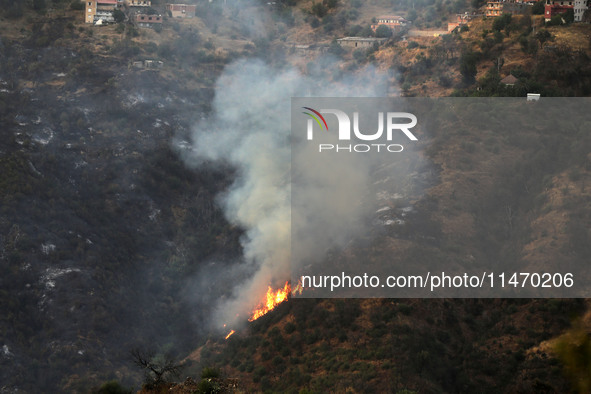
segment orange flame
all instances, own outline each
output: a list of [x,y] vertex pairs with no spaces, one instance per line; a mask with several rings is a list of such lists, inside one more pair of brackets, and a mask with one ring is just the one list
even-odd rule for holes
[[235,333],[235,330],[231,330],[227,335],[225,338],[225,340],[226,340]]
[[303,287],[301,281],[299,281],[297,285],[292,289],[292,295],[301,295],[303,291]]
[[283,288],[281,288],[275,291],[269,286],[266,294],[266,301],[258,306],[251,314],[251,316],[248,320],[252,322],[253,321],[259,318],[275,308],[279,304],[287,300],[291,292],[291,287],[289,283],[290,282],[286,282]]

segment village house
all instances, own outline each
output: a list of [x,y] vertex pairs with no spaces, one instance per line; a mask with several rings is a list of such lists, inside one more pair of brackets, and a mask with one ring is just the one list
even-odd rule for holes
[[405,26],[411,22],[399,16],[381,16],[376,19],[376,23],[371,25],[371,29],[375,32],[379,26],[383,25],[388,27],[393,30],[399,29],[404,26]]
[[447,31],[450,33],[459,27],[463,25],[467,25],[470,20],[471,20],[472,16],[466,12],[467,13],[461,14],[456,14],[456,20],[453,22],[448,22],[448,27]]
[[324,53],[328,51],[330,46],[327,44],[294,44],[292,48],[293,48],[294,52],[295,52],[301,55],[305,55],[313,53]]
[[485,10],[485,15],[488,17],[496,17],[502,15],[503,13],[516,14],[521,14],[526,13],[528,9],[532,4],[528,2],[521,0],[495,0],[493,1],[488,1]]
[[494,17],[502,15],[503,8],[502,3],[501,1],[488,1],[486,6],[485,15],[488,17]]
[[85,22],[91,24],[97,24],[110,23],[114,22],[113,12],[118,6],[118,0],[85,0],[84,2],[86,6],[85,9]]
[[544,13],[545,21],[547,22],[551,20],[553,16],[564,13],[571,9],[574,11],[574,0],[546,0]]
[[162,61],[147,59],[145,60],[133,61],[131,65],[135,68],[140,69],[158,69],[163,68],[164,64]]
[[167,4],[166,9],[170,14],[174,18],[194,18],[196,11],[196,5],[178,4]]
[[137,14],[135,20],[136,20],[136,24],[140,27],[146,27],[151,28],[155,26],[156,25],[161,25],[162,23],[162,16],[160,15],[155,15]]
[[131,7],[151,7],[151,1],[149,0],[128,0],[128,5]]
[[508,87],[513,87],[519,80],[514,76],[510,74],[511,75],[506,76],[505,78],[501,79],[500,83]]
[[354,37],[344,37],[346,38],[337,39],[338,44],[343,47],[354,48],[368,48],[372,47],[375,43],[380,44],[386,41],[386,38],[376,38]]
[[583,20],[583,16],[585,12],[588,8],[588,0],[575,0],[574,5],[574,21],[576,22],[580,22]]

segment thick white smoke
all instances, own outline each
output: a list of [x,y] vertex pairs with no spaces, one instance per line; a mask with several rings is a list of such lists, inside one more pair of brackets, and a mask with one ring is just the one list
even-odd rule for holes
[[[243,265],[235,269],[254,272],[248,281],[235,284],[232,298],[220,301],[214,322],[235,324],[239,321],[245,321],[250,311],[263,299],[269,285],[278,287],[290,278],[291,266],[290,255],[291,230],[290,173],[291,154],[290,147],[290,125],[291,97],[305,97],[316,91],[328,96],[364,96],[377,95],[373,86],[385,86],[372,67],[360,74],[365,78],[368,74],[374,76],[372,83],[357,80],[353,75],[336,84],[303,75],[294,68],[274,69],[260,60],[239,60],[227,68],[217,82],[212,116],[195,126],[193,133],[193,150],[186,159],[194,166],[204,161],[224,161],[238,169],[237,178],[229,190],[219,200],[229,221],[242,227],[246,233],[242,241],[247,269]],[[334,179],[331,184],[312,182],[307,185],[299,185],[309,197],[310,205],[304,212],[310,230],[298,235],[298,241],[308,245],[309,255],[322,255],[330,245],[339,245],[358,225],[359,212],[355,207],[341,202],[346,195],[348,201],[361,197],[364,192],[364,170],[345,163],[310,163],[302,168],[316,179]],[[338,181],[340,173],[350,180],[345,186]],[[343,214],[351,220],[343,222]]]

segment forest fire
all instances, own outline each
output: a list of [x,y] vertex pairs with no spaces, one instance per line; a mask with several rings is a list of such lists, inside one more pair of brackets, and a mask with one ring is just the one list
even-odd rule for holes
[[301,281],[299,281],[297,285],[291,290],[292,295],[301,295],[303,291],[303,287]]
[[283,287],[275,291],[269,286],[266,295],[266,301],[258,306],[251,314],[250,318],[248,320],[252,322],[253,321],[268,313],[268,312],[272,310],[279,304],[287,300],[291,292],[291,287],[289,282],[287,281]]
[[235,333],[235,330],[232,330],[226,335],[225,340],[226,340]]
[[[274,291],[269,285],[266,295],[266,299],[264,303],[262,303],[253,310],[248,320],[251,322],[268,313],[281,303],[287,300],[290,295],[302,294],[303,289],[300,281],[292,290],[289,281],[286,281],[284,287]],[[231,330],[225,337],[226,340],[235,333],[235,330]],[[222,325],[225,329],[226,324]]]

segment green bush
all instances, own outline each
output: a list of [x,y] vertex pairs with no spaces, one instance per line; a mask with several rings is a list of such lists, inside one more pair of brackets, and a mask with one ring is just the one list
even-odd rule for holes
[[460,72],[463,77],[465,82],[470,83],[474,82],[475,77],[477,72],[477,66],[478,54],[469,50],[468,52],[464,52],[461,56],[460,61]]
[[203,379],[198,383],[197,393],[202,394],[211,394],[220,392],[221,389],[218,383],[209,379]]
[[380,25],[376,30],[375,33],[376,37],[383,38],[388,38],[392,36],[392,31],[389,27],[384,25]]
[[112,14],[114,19],[116,23],[120,23],[124,21],[125,19],[125,14],[120,10],[117,9],[112,12]]
[[133,391],[124,387],[117,381],[113,380],[105,383],[94,393],[97,394],[131,394],[132,392]]
[[201,375],[202,380],[203,379],[207,379],[218,378],[222,375],[221,374],[218,368],[206,367],[202,370]]
[[85,5],[82,1],[78,0],[74,0],[70,3],[70,7],[72,10],[76,10],[78,11],[83,10],[85,9]]
[[326,6],[325,6],[321,3],[314,3],[311,9],[311,13],[319,18],[322,18],[327,14],[328,10]]
[[512,15],[506,13],[498,17],[494,18],[493,25],[493,30],[500,31],[502,30],[511,23],[512,19]]
[[542,0],[537,2],[533,5],[532,9],[532,14],[537,15],[543,15],[545,11],[545,1]]

